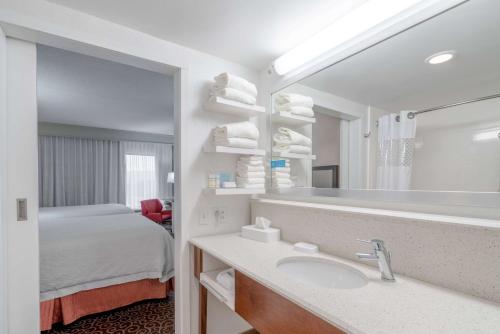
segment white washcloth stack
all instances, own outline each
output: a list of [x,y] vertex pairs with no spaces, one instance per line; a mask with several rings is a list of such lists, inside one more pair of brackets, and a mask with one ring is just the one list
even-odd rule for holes
[[290,188],[294,186],[294,184],[292,180],[291,179],[291,174],[290,163],[289,159],[284,159],[285,161],[285,167],[275,167],[271,169],[272,187],[275,188]]
[[222,73],[214,78],[215,82],[211,89],[210,96],[218,96],[235,101],[240,102],[251,105],[256,105],[257,90],[256,86],[252,83],[240,77],[227,73]]
[[216,145],[240,148],[251,148],[249,149],[257,148],[258,145],[259,131],[253,123],[246,121],[240,122],[226,124],[217,127],[213,130],[213,134],[214,144]]
[[314,105],[313,99],[311,97],[297,94],[287,93],[279,93],[275,99],[275,110],[278,111],[290,112],[292,114],[296,115],[310,118],[314,118],[314,112],[312,108]]
[[237,172],[236,183],[239,188],[265,188],[265,170],[263,161],[263,157],[259,156],[246,156],[240,158],[237,163]]
[[273,151],[276,152],[283,152],[299,154],[311,154],[311,148],[312,142],[310,138],[292,130],[284,127],[280,127],[273,137],[274,144]]

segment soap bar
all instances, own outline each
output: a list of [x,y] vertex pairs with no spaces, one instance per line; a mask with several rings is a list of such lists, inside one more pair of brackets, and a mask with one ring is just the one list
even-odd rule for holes
[[251,239],[256,241],[265,242],[271,242],[280,240],[280,230],[275,228],[260,229],[253,225],[242,226],[241,235],[244,238]]
[[311,254],[313,253],[317,253],[319,249],[317,245],[309,243],[301,242],[299,242],[294,244],[294,250],[299,251],[305,253]]

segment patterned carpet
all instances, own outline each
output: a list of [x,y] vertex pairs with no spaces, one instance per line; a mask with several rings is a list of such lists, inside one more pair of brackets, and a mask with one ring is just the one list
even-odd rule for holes
[[166,299],[140,302],[132,305],[108,312],[86,317],[66,326],[59,325],[55,325],[52,330],[45,332],[47,334],[174,334],[174,298],[170,297]]

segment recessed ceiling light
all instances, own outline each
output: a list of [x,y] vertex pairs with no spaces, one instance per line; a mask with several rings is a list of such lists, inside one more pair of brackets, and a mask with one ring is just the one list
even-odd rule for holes
[[430,64],[434,65],[436,64],[440,64],[446,62],[450,60],[454,57],[454,51],[444,51],[432,55],[428,57],[425,61]]

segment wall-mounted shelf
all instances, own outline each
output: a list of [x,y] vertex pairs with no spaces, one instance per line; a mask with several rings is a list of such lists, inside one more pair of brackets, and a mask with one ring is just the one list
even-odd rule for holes
[[276,157],[283,158],[296,159],[316,160],[316,155],[304,154],[300,154],[285,152],[273,152],[273,158]]
[[209,111],[216,112],[220,112],[233,115],[244,117],[251,117],[260,115],[265,113],[265,108],[262,106],[254,105],[250,105],[216,96],[212,96],[205,104],[205,108]]
[[218,283],[216,277],[222,271],[217,269],[216,271],[204,272],[200,274],[200,283],[215,297],[220,301],[228,306],[231,310],[235,311],[235,292],[232,293],[225,289],[222,285]]
[[295,115],[289,112],[280,111],[272,114],[272,121],[277,123],[291,125],[295,125],[295,126],[312,124],[316,122],[316,119],[314,118]]
[[265,189],[264,187],[262,188],[207,188],[204,190],[205,194],[214,195],[246,195],[261,194],[265,194]]
[[221,153],[232,154],[249,155],[264,156],[265,154],[265,150],[261,149],[256,149],[240,148],[221,146],[206,145],[204,148],[204,152],[211,153]]

